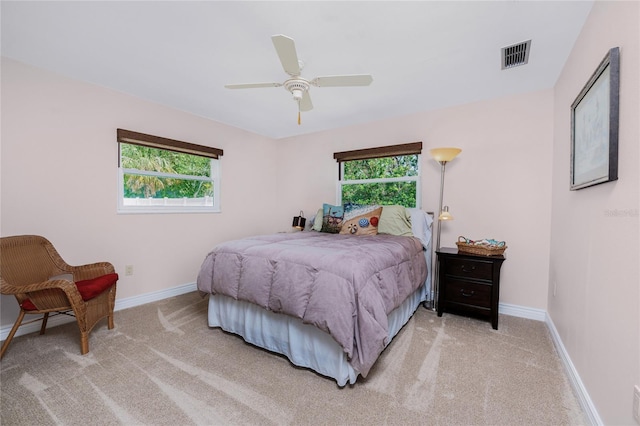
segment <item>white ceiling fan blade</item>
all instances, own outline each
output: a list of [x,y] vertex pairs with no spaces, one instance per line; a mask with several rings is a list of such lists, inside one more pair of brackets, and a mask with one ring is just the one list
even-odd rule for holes
[[296,51],[294,40],[284,35],[273,35],[272,38],[273,43],[282,65],[286,73],[292,76],[299,76],[301,72],[297,54]]
[[299,103],[299,107],[300,111],[309,111],[313,109],[313,105],[308,91],[305,91]]
[[353,86],[366,86],[370,85],[374,78],[370,75],[367,74],[363,75],[348,75],[326,76],[314,78],[310,83],[318,87],[330,87]]
[[279,87],[283,85],[280,83],[248,83],[246,84],[229,84],[224,86],[225,88],[234,89],[254,88],[273,87]]

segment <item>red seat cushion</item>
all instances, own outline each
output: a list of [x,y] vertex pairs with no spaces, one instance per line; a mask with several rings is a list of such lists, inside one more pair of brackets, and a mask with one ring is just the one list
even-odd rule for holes
[[75,283],[81,296],[84,301],[87,301],[97,296],[117,282],[118,278],[118,274],[114,273],[110,273],[93,279],[80,281]]
[[[117,273],[111,273],[92,279],[79,281],[75,283],[78,290],[83,300],[87,301],[97,296],[115,284],[119,277]],[[27,299],[22,302],[22,308],[26,310],[37,310],[36,306],[28,299]]]

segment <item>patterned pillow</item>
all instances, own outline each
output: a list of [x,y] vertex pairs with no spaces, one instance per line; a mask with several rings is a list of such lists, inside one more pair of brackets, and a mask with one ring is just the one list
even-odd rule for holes
[[379,220],[382,213],[382,207],[378,205],[362,205],[347,203],[344,207],[344,220],[340,234],[365,235],[377,235]]
[[343,221],[344,215],[344,210],[342,206],[335,206],[327,204],[323,204],[323,216],[322,223],[321,232],[332,233],[339,233],[341,229]]

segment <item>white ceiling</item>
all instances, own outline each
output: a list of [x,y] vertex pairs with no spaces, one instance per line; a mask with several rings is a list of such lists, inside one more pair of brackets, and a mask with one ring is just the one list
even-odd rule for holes
[[[590,1],[351,1],[330,2],[212,1],[45,2],[1,1],[1,55],[14,59],[273,138],[281,138],[418,112],[553,87],[594,2]],[[225,83],[282,82],[287,79],[270,38],[276,33],[294,38],[299,58],[304,61],[303,78],[341,74],[373,74],[374,82],[368,87],[312,87],[310,93],[315,109],[302,114],[302,125],[297,125],[297,105],[283,87],[235,90],[224,89]],[[501,71],[500,48],[532,39],[528,65]]]

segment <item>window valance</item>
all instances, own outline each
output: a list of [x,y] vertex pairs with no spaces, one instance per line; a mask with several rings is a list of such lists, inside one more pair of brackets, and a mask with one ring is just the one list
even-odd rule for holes
[[415,142],[411,143],[386,146],[364,149],[339,152],[334,153],[334,158],[339,162],[387,157],[391,157],[395,156],[421,154],[422,146],[422,142]]
[[223,155],[223,150],[215,148],[176,140],[132,131],[123,129],[117,129],[117,142],[133,144],[147,147],[164,149],[176,152],[201,156],[216,159]]

